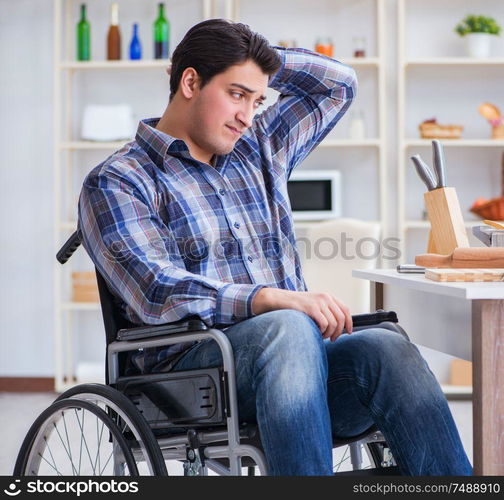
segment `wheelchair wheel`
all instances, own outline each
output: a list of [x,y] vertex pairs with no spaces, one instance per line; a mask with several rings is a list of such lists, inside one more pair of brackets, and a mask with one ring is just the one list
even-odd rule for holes
[[355,472],[360,471],[366,472],[375,471],[377,475],[386,474],[397,474],[398,470],[397,466],[388,446],[381,434],[375,434],[372,441],[365,439],[337,448],[333,452],[334,463],[333,464],[333,471],[337,474],[351,471]]
[[133,402],[126,396],[110,386],[99,384],[80,384],[69,389],[59,396],[57,400],[73,398],[90,402],[98,406],[109,415],[120,429],[132,450],[140,475],[168,476],[165,462],[157,441],[151,429],[143,416],[137,409]]
[[92,403],[75,399],[61,399],[45,409],[32,425],[23,443],[15,465],[14,475],[45,475],[61,475],[65,476],[82,475],[90,476],[125,475],[138,476],[138,470],[135,460],[127,442],[118,426],[107,413]]

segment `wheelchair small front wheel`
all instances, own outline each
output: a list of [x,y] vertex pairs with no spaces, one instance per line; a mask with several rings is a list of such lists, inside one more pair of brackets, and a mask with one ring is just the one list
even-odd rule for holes
[[31,427],[23,443],[15,465],[14,475],[23,476],[45,475],[80,476],[138,475],[138,469],[132,452],[120,429],[109,415],[99,407],[89,402],[76,399],[62,399],[54,403],[40,414]]

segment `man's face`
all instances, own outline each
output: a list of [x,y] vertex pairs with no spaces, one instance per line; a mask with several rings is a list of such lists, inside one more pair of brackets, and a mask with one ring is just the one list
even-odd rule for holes
[[189,133],[190,138],[201,154],[210,156],[226,154],[232,151],[236,142],[252,123],[253,116],[264,100],[269,77],[253,61],[249,60],[241,64],[230,67],[226,71],[215,76],[201,89],[196,90],[190,106],[191,126]]

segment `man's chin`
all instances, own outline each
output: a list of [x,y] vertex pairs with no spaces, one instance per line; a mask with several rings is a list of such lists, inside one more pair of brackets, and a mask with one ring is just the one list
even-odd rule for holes
[[224,145],[215,149],[214,154],[219,155],[219,156],[228,154],[232,152],[235,146],[236,142],[234,142],[231,144]]

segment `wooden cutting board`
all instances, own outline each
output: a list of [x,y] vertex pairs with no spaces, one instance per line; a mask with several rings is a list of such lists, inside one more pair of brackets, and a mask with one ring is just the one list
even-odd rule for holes
[[425,269],[425,278],[440,282],[494,282],[503,281],[504,275],[504,269],[486,268],[477,269],[471,268],[459,268],[455,269]]

